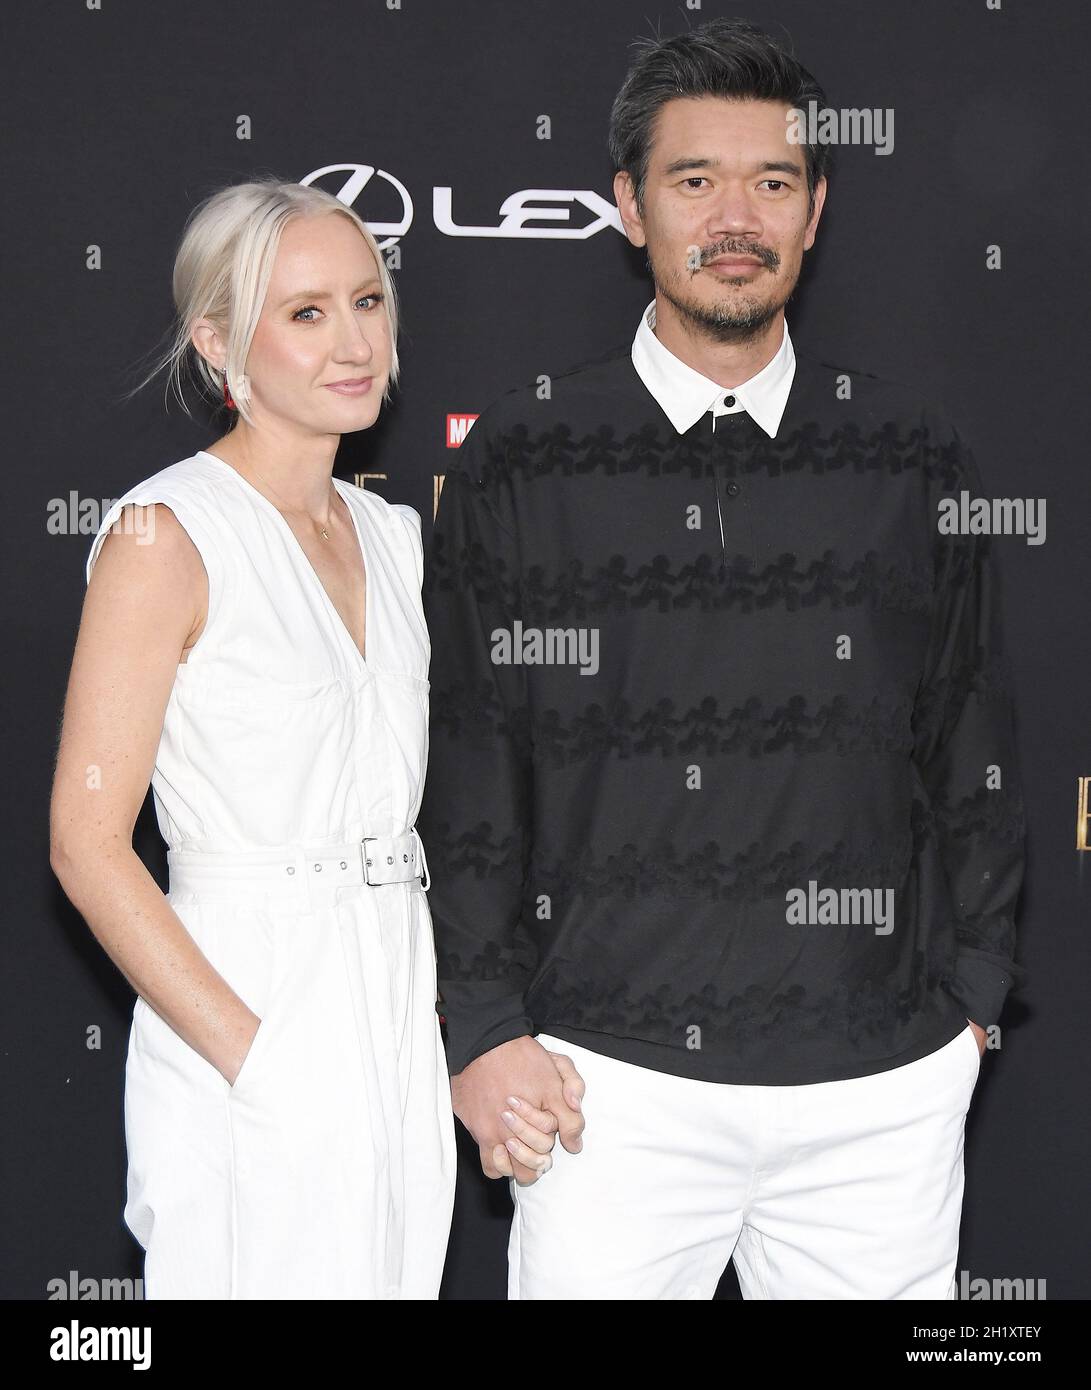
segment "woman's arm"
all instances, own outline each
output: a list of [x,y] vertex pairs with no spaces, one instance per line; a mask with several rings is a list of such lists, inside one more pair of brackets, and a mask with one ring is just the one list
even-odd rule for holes
[[87,587],[66,696],[50,810],[50,866],[104,949],[140,995],[183,1040],[233,1083],[260,1021],[209,963],[132,848],[133,827],[147,792],[178,663],[203,626],[207,612],[208,581],[199,552],[171,509],[153,503],[143,525],[109,531]]

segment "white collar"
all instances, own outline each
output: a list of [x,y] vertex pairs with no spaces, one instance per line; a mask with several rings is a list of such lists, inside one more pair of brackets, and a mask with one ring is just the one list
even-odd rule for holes
[[[775,438],[794,378],[796,359],[786,320],[781,344],[775,356],[757,373],[739,386],[728,389],[709,379],[674,355],[654,334],[655,304],[654,298],[642,314],[632,347],[632,360],[637,373],[679,433],[683,434],[711,409],[715,416],[745,410],[768,435]],[[730,408],[723,403],[728,396],[735,399]]]

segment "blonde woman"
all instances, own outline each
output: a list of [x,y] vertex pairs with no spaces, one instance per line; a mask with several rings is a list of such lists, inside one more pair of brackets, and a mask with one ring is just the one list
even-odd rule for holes
[[[233,427],[217,441],[135,485],[105,514],[86,563],[88,584],[68,689],[51,806],[52,865],[66,892],[137,992],[126,1067],[125,1120],[129,1167],[125,1221],[144,1249],[147,1298],[437,1298],[450,1225],[455,1177],[454,1117],[436,1006],[436,974],[423,845],[414,829],[426,763],[429,643],[421,607],[422,551],[419,514],[331,476],[340,436],[372,426],[397,372],[395,294],[390,275],[364,222],[326,192],[260,179],[218,191],[191,214],[175,263],[176,338],[163,361],[177,390],[187,364],[230,411]],[[164,897],[131,847],[132,828],[150,781],[168,856],[170,892]],[[536,1175],[550,1166],[551,1118],[523,1106],[508,1153]]]

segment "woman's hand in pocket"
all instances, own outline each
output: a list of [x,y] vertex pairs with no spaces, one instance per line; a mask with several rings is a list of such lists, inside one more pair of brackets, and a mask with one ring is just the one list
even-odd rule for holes
[[240,1034],[245,1040],[244,1050],[238,1055],[236,1063],[230,1071],[223,1073],[229,1085],[233,1087],[243,1067],[253,1045],[262,1020],[250,1010],[244,1006],[245,1010],[245,1016],[239,1030]]

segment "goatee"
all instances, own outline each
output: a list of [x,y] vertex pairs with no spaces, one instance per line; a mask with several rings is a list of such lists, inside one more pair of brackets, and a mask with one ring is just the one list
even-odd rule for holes
[[745,343],[759,336],[784,306],[775,302],[758,303],[750,302],[734,307],[725,305],[713,306],[684,301],[676,297],[667,286],[656,284],[657,291],[673,305],[686,325],[698,334],[720,343]]

